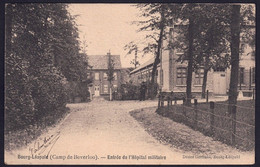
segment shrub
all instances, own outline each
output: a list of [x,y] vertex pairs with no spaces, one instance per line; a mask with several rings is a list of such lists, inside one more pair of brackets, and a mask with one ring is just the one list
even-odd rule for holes
[[67,96],[65,84],[66,84],[66,81],[63,75],[58,71],[57,71],[55,67],[48,66],[39,70],[38,76],[32,81],[33,85],[32,92],[32,96],[35,103],[36,112],[35,113],[35,121],[38,121],[37,122],[42,118],[48,116],[54,115],[55,114],[59,114],[56,112],[61,112],[65,110],[65,106],[67,101]]
[[151,84],[153,83],[148,82],[147,87],[147,97],[153,99],[155,98],[158,93],[158,89],[159,87],[157,83]]
[[31,94],[31,90],[29,80],[29,78],[25,67],[22,66],[19,68],[11,63],[15,63],[13,62],[10,57],[6,58],[7,65],[6,63],[5,92],[5,129],[6,131],[22,129],[28,125],[32,124],[32,118],[35,111],[34,102]]
[[138,100],[140,96],[140,86],[137,86],[130,83],[125,83],[127,84],[122,84],[118,90],[118,91],[114,93],[115,99],[118,100]]
[[68,93],[70,101],[70,102],[74,102],[76,97],[80,98],[83,101],[87,101],[89,99],[90,95],[90,93],[88,89],[88,85],[87,82],[83,82],[77,81],[79,82],[74,81],[70,81],[68,85],[69,85],[68,89]]

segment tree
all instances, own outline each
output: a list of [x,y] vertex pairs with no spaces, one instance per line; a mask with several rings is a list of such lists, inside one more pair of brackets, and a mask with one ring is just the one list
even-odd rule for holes
[[[204,70],[202,89],[202,96],[204,99],[206,90],[207,78],[207,74],[210,69],[225,68],[229,67],[231,60],[229,53],[230,53],[231,33],[229,27],[232,23],[230,22],[231,12],[231,4],[197,4],[191,3],[189,4],[167,4],[167,6],[163,6],[163,4],[143,4],[139,6],[144,16],[150,19],[139,23],[144,26],[139,30],[144,31],[150,30],[157,33],[147,35],[147,37],[155,40],[155,43],[148,43],[147,47],[142,51],[146,52],[154,50],[156,54],[153,70],[154,68],[155,70],[160,60],[160,53],[161,49],[181,49],[184,54],[179,56],[178,61],[184,62],[184,61],[188,63],[187,77],[186,82],[186,90],[187,104],[190,104],[192,79],[192,73],[196,71],[203,66]],[[161,44],[162,40],[165,40],[167,33],[162,29],[169,25],[178,25],[180,37],[175,37],[175,41],[169,44],[168,48],[162,48]],[[243,22],[253,22],[254,18],[252,14],[252,7],[249,5],[245,5],[245,9],[242,13],[243,17]],[[242,39],[247,40],[250,45],[254,46],[254,31],[250,31],[245,28],[245,31]],[[176,26],[174,26],[175,32],[176,30]]]
[[[188,25],[184,32],[185,42],[181,38],[182,43],[187,43],[189,45],[181,44],[185,53],[180,59],[188,62],[188,66],[186,84],[186,90],[187,104],[190,104],[191,98],[192,73],[194,70],[194,61],[195,57],[194,50],[195,50],[194,46],[196,34],[198,31],[197,24],[201,20],[197,17],[202,10],[200,5],[196,4],[171,4],[166,6],[163,4],[148,4],[141,6],[142,12],[143,10],[143,15],[147,17],[151,17],[151,19],[147,21],[144,21],[145,26],[144,26],[139,30],[144,30],[151,29],[152,31],[159,30],[159,34],[155,37],[154,35],[147,35],[155,39],[156,43],[148,45],[146,48],[146,50],[156,49],[155,53],[156,55],[155,60],[153,66],[152,74],[152,78],[151,82],[154,83],[155,72],[160,61],[160,56],[162,48],[162,41],[166,39],[166,34],[164,30],[167,25],[172,25],[176,22],[181,21],[180,25],[184,23]],[[164,49],[172,49],[177,47],[175,46],[167,46],[169,47]],[[158,14],[160,16],[158,20],[158,18]],[[174,45],[177,43],[173,44]]]
[[[143,49],[144,54],[151,53],[155,55],[154,61],[152,69],[151,80],[151,85],[153,85],[151,88],[150,92],[154,92],[155,86],[155,76],[158,64],[160,63],[161,55],[161,54],[163,47],[162,43],[165,38],[166,40],[165,28],[168,22],[166,20],[168,7],[167,6],[168,4],[153,3],[151,4],[138,4],[137,7],[141,10],[142,14],[142,16],[147,20],[141,21],[140,20],[137,24],[143,26],[138,30],[140,31],[147,32],[147,34],[145,38],[146,42],[147,42],[145,47]],[[149,93],[151,97],[152,99],[154,95],[153,93]]]
[[[191,4],[175,5],[175,4],[170,6],[173,16],[174,23],[179,22],[178,24],[182,25],[182,30],[179,30],[179,33],[184,35],[177,38],[173,43],[171,48],[176,49],[180,49],[185,53],[179,57],[178,61],[188,61],[187,84],[186,91],[187,103],[190,104],[191,92],[192,76],[192,72],[199,70],[202,66],[204,70],[202,89],[202,97],[205,97],[206,85],[207,79],[207,75],[208,71],[212,68],[216,68],[220,62],[228,60],[228,56],[224,53],[228,51],[228,34],[226,26],[228,23],[228,7],[221,4]],[[220,63],[225,69],[228,65],[228,63]]]
[[109,89],[110,95],[110,100],[112,100],[112,82],[114,79],[115,78],[114,73],[115,69],[114,71],[114,64],[115,66],[113,59],[111,58],[111,54],[109,51],[108,56],[108,65],[107,78],[108,76],[107,80],[109,81],[109,87],[110,91]]
[[129,44],[125,45],[124,49],[129,51],[127,53],[126,55],[129,55],[133,53],[133,51],[135,55],[134,59],[129,63],[132,64],[133,64],[135,69],[140,65],[139,60],[138,62],[138,57],[137,53],[140,52],[138,48],[137,44],[135,44],[132,40]]
[[29,124],[32,124],[35,110],[35,105],[33,100],[31,91],[30,78],[28,75],[28,68],[23,60],[21,55],[15,53],[15,46],[13,46],[14,38],[13,28],[16,23],[13,13],[15,12],[15,4],[6,4],[6,18],[5,31],[6,35],[5,42],[6,46],[5,47],[5,103],[5,131],[14,131],[24,127]]
[[192,80],[192,76],[193,68],[192,69],[193,63],[193,51],[194,31],[194,16],[192,12],[192,10],[194,7],[194,5],[193,4],[189,4],[188,10],[189,8],[189,13],[188,20],[189,18],[188,31],[188,67],[187,71],[186,88],[186,95],[187,101],[185,102],[189,105],[190,105],[192,96],[191,91]]
[[83,39],[81,43],[81,49],[83,53],[83,54],[87,54],[87,48],[88,46],[87,41],[85,36],[84,34]]
[[206,98],[205,97],[207,78],[208,71],[213,68],[221,68],[226,69],[229,65],[229,55],[224,53],[229,53],[229,44],[230,32],[227,28],[229,21],[230,9],[228,5],[218,4],[200,4],[201,10],[197,18],[199,18],[198,23],[196,26],[195,40],[194,47],[195,45],[194,56],[194,71],[199,70],[203,65],[203,74],[202,95],[201,93],[202,98]]
[[[189,3],[191,4],[173,4],[170,6],[172,17],[171,21],[175,21],[181,20],[181,24],[185,23],[183,22],[188,22],[187,29],[187,30],[184,35],[188,44],[186,47],[182,46],[185,53],[184,56],[181,56],[182,61],[186,60],[188,64],[187,72],[186,85],[186,104],[190,106],[191,101],[192,93],[191,95],[192,75],[193,70],[194,54],[194,38],[197,20],[196,16],[200,11],[201,7],[197,4]],[[174,22],[171,24],[175,24]]]
[[230,26],[231,32],[231,74],[229,90],[229,94],[228,101],[230,105],[236,105],[237,103],[237,98],[238,92],[237,94],[238,86],[238,80],[239,62],[239,53],[240,35],[240,10],[241,6],[239,5],[232,5],[231,22]]
[[69,80],[82,80],[85,76],[86,72],[83,67],[87,64],[81,63],[83,58],[79,56],[79,50],[77,29],[73,17],[67,11],[67,5],[63,4],[50,4],[46,3],[38,4],[28,3],[30,4],[7,4],[6,9],[7,24],[6,25],[6,57],[5,61],[6,67],[6,104],[5,111],[7,118],[13,119],[9,124],[9,119],[7,119],[9,129],[22,128],[40,121],[45,117],[53,116],[54,118],[64,112],[67,98],[66,86]]

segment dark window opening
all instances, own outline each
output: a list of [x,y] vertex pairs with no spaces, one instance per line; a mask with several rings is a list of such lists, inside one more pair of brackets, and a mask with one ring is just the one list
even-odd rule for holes
[[187,69],[186,67],[180,67],[178,68],[177,69],[177,85],[186,85],[186,81]]

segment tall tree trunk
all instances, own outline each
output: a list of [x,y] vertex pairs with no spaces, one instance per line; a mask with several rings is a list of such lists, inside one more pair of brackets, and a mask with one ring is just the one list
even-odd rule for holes
[[[230,28],[231,26],[231,75],[229,87],[229,95],[228,100],[229,104],[233,104],[235,105],[237,104],[238,86],[238,81],[239,63],[239,52],[240,34],[240,10],[241,6],[239,5],[232,5],[232,10],[231,23]],[[231,111],[229,108],[229,113],[231,113]]]
[[137,48],[135,51],[135,57],[134,64],[136,70],[137,67]]
[[207,69],[209,68],[204,68],[203,78],[202,91],[201,98],[205,98],[206,91],[207,79],[207,75],[209,70]]
[[112,101],[113,100],[112,95],[112,84],[113,83],[109,82],[109,100]]
[[[161,17],[160,28],[160,32],[158,41],[158,45],[156,53],[156,57],[154,61],[152,71],[151,86],[151,88],[152,86],[150,95],[153,96],[154,92],[155,84],[154,86],[155,82],[155,76],[158,64],[160,63],[160,57],[162,45],[163,35],[165,25],[164,21],[165,23],[164,8],[162,7]],[[152,96],[151,98],[153,98]]]
[[214,30],[214,26],[211,26],[208,32],[209,34],[208,42],[209,40],[209,45],[205,59],[203,79],[202,90],[201,98],[205,98],[206,90],[207,80],[207,76],[209,69],[210,71],[211,66],[209,65],[210,61],[209,56],[213,55],[212,54],[212,52],[211,52],[214,47],[213,38],[214,38],[213,34]]
[[187,101],[186,99],[186,104],[189,105],[191,104],[191,99],[192,95],[191,91],[192,81],[193,62],[193,45],[194,35],[193,28],[194,24],[193,20],[193,16],[190,16],[189,20],[188,33],[188,67],[187,71],[186,88],[186,95]]

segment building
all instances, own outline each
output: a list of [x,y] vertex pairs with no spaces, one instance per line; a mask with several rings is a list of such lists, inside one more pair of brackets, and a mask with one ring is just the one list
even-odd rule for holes
[[[252,93],[255,88],[255,55],[254,48],[250,47],[248,44],[242,43],[244,50],[243,48],[243,52],[240,56],[239,71],[238,90],[239,90],[244,93],[243,94],[244,96],[248,96],[252,94]],[[230,76],[230,72],[231,74],[230,68],[226,69],[224,73],[226,73],[227,78],[226,79],[226,85],[227,89],[229,88]],[[217,79],[218,78],[214,79],[217,80]]]
[[[138,85],[142,83],[140,82],[146,82],[151,80],[152,68],[153,68],[154,58],[151,59],[144,63],[139,66],[135,69],[130,72],[130,79],[133,84]],[[158,72],[160,65],[160,63],[157,67],[155,79],[156,83],[159,83]]]
[[[161,76],[161,91],[164,92],[168,92],[181,93],[186,92],[186,88],[187,68],[188,64],[186,60],[182,62],[176,60],[185,53],[180,49],[164,49],[166,50],[162,50],[162,55],[161,57],[162,61],[160,70],[162,75]],[[202,90],[203,76],[204,70],[202,66],[201,68],[192,73],[192,82],[191,86],[192,94],[195,95],[201,95]],[[174,40],[178,40],[182,35],[179,30],[184,28],[186,27],[182,25],[178,25],[173,27],[165,29],[168,30],[169,34],[167,39],[163,41],[163,47],[166,48],[169,43],[173,43]],[[213,70],[208,71],[206,91],[207,89],[211,95],[213,92],[213,83],[214,85],[213,78]]]
[[[89,86],[89,89],[92,95],[96,96],[105,95],[109,95],[110,91],[110,83],[109,83],[107,74],[108,68],[109,55],[110,53],[106,54],[108,55],[89,55],[87,56],[88,62],[91,67],[91,72],[90,76],[92,77],[93,81]],[[112,82],[113,90],[114,90],[120,87],[121,83],[121,64],[120,55],[111,55],[111,59],[114,64],[114,79]]]
[[[176,49],[166,49],[162,50],[161,61],[157,68],[156,76],[156,80],[160,87],[162,92],[186,92],[187,63],[188,62],[180,62],[176,60],[180,57],[179,56],[183,55],[183,51]],[[240,43],[243,49],[240,53],[240,60],[239,85],[239,89],[245,96],[250,95],[255,86],[255,59],[254,48],[249,45],[245,43]],[[208,90],[210,94],[221,95],[225,95],[228,93],[230,78],[230,68],[219,68],[217,69],[212,69],[208,72],[207,79],[207,83],[206,90]],[[151,77],[151,72],[154,58],[141,65],[136,69],[130,72],[131,78],[134,83],[139,84],[143,81],[148,81]],[[203,74],[204,70],[202,66],[201,68],[192,73],[192,94],[196,95],[200,95],[202,91]],[[162,42],[165,49],[168,44],[177,39],[176,37],[182,35],[178,33],[178,29],[183,28],[183,26],[175,26],[167,29],[169,35],[167,39]],[[254,29],[251,30],[254,31]]]

